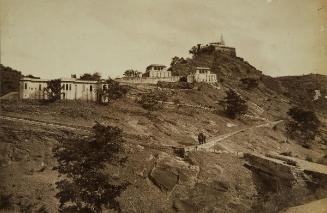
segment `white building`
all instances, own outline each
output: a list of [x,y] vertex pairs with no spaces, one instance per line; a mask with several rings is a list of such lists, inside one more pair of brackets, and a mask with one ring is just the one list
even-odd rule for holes
[[155,64],[151,64],[146,68],[146,72],[143,75],[143,77],[156,78],[167,78],[171,77],[171,71],[168,71],[166,66],[165,65]]
[[187,76],[187,82],[191,83],[196,82],[217,83],[217,78],[216,74],[212,74],[210,70],[210,68],[204,67],[197,67],[194,73]]
[[[66,79],[61,77],[61,100],[74,100],[93,101],[97,101],[99,91],[107,88],[107,84],[103,82],[91,81],[79,80],[75,78],[70,78]],[[48,84],[47,83],[51,80],[28,78],[22,78],[20,81],[20,88],[19,93],[21,99],[48,99],[46,90]]]

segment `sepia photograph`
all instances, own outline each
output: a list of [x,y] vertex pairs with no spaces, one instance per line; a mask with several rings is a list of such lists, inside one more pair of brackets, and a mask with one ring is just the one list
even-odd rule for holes
[[222,213],[327,213],[327,0],[0,0],[0,213]]

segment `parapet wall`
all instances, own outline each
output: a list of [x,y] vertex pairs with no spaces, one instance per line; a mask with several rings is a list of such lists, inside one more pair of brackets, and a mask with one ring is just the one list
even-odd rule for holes
[[145,77],[137,78],[125,78],[115,79],[117,82],[124,83],[143,84],[156,84],[160,81],[165,82],[177,82],[179,81],[181,77],[179,76],[170,76],[172,77],[158,78],[149,78]]

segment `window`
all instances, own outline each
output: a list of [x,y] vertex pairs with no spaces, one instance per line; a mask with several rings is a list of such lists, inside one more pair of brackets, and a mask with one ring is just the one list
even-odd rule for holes
[[62,89],[65,90],[65,85],[64,83]]
[[39,90],[41,90],[41,84],[39,84]]
[[106,90],[107,89],[107,85],[103,85],[103,90]]
[[90,85],[90,91],[92,91],[93,87],[92,89],[92,85]]
[[66,84],[66,90],[68,90],[68,84]]
[[69,84],[69,90],[71,90],[71,84]]
[[23,84],[25,85],[24,88],[27,89],[27,83]]

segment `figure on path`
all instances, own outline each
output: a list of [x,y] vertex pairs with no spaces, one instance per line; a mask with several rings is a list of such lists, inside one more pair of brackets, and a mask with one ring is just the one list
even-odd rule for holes
[[206,137],[201,131],[198,135],[198,141],[200,145],[205,143],[206,141]]

